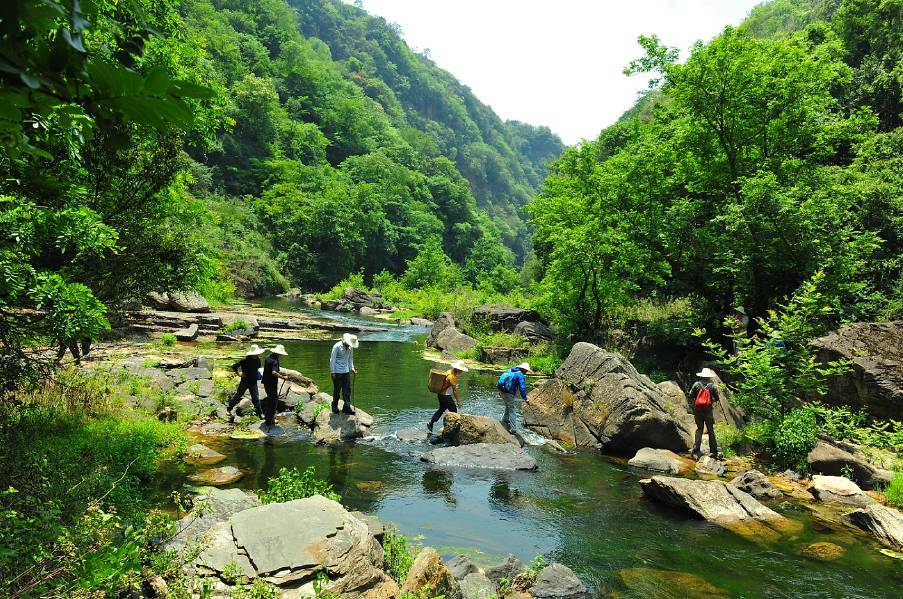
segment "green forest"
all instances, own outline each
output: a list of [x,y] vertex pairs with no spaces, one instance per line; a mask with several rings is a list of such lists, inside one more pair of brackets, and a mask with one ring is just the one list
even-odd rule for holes
[[[741,440],[760,445],[777,467],[796,467],[815,442],[817,424],[847,418],[879,447],[900,450],[900,423],[865,423],[865,416],[799,407],[798,398],[817,398],[844,364],[817,365],[809,342],[846,322],[903,320],[903,0],[773,0],[757,6],[744,21],[681,54],[650,31],[638,40],[637,58],[624,67],[624,76],[650,77],[649,88],[623,116],[593,139],[568,148],[548,127],[503,120],[451,74],[407,45],[398,26],[341,0],[6,0],[0,8],[0,418],[0,462],[17,465],[0,482],[0,594],[26,583],[25,597],[79,587],[77,596],[118,596],[149,568],[172,569],[147,547],[166,525],[148,518],[141,491],[161,456],[185,450],[178,424],[124,419],[89,407],[107,392],[76,373],[57,370],[48,352],[71,338],[109,339],[127,311],[154,291],[195,290],[217,305],[299,289],[330,299],[350,286],[380,291],[401,317],[453,314],[466,323],[475,305],[493,302],[534,309],[555,329],[558,343],[526,348],[534,364],[551,373],[576,341],[586,341],[621,352],[659,381],[711,359],[728,373],[737,402],[761,425]],[[733,335],[727,319],[739,305],[750,314],[752,337]],[[480,344],[524,346],[524,339],[481,331]],[[82,466],[104,472],[69,494]],[[65,448],[80,451],[87,463],[65,463]],[[47,438],[39,453],[28,446],[33,438]]]

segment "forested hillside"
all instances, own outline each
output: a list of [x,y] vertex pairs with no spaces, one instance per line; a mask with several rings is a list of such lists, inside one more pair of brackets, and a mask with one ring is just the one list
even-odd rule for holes
[[[229,121],[213,148],[191,151],[197,175],[193,191],[205,198],[229,234],[220,250],[227,270],[245,292],[268,292],[290,283],[319,290],[362,268],[368,276],[386,270],[397,275],[431,237],[440,238],[444,252],[474,280],[480,268],[513,267],[529,246],[521,209],[544,177],[544,163],[559,154],[562,143],[548,131],[519,123],[507,125],[451,76],[409,49],[392,26],[354,7],[330,0],[249,2],[242,0],[187,0],[179,5],[188,31],[202,50],[204,79],[216,85]],[[274,244],[275,251],[264,250],[266,242]]]
[[681,305],[678,329],[670,333],[689,341],[693,326],[716,327],[733,306],[743,305],[754,317],[765,317],[804,289],[817,294],[816,331],[842,320],[900,316],[903,305],[903,246],[903,201],[901,109],[903,2],[848,0],[840,2],[779,0],[758,6],[740,27],[729,27],[709,43],[694,46],[685,62],[653,36],[640,39],[646,54],[629,65],[625,73],[653,72],[657,84],[619,122],[603,131],[597,140],[566,150],[530,210],[536,230],[535,249],[544,266],[547,306],[564,327],[582,337],[602,339],[641,303]]

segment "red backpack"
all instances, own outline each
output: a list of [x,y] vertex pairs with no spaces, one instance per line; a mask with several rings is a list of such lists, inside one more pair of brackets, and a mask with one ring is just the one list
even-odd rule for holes
[[698,392],[694,402],[694,410],[704,410],[712,407],[712,400],[711,393],[708,386],[702,386]]

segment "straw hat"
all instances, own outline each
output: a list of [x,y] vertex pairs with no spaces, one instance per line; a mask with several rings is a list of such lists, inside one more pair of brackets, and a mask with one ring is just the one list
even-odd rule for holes
[[270,352],[274,354],[285,356],[287,355],[287,353],[283,345],[281,344],[280,344],[270,349]]
[[352,348],[356,348],[359,346],[359,342],[357,336],[349,333],[344,333],[342,337],[342,342],[347,345],[348,345]]
[[468,372],[469,370],[462,360],[458,360],[451,363],[451,368],[463,372]]
[[260,348],[257,344],[252,344],[246,354],[246,356],[254,356],[262,354],[265,350]]
[[530,367],[529,363],[525,362],[515,366],[519,369],[526,373],[528,373],[532,371],[531,367]]
[[717,374],[711,369],[705,366],[700,372],[696,373],[696,376],[702,378],[716,378]]
[[735,312],[738,313],[745,315],[743,316],[748,316],[743,306],[739,306],[735,308]]

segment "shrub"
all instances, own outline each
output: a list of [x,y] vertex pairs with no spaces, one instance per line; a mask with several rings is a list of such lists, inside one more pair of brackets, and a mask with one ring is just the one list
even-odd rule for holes
[[794,409],[788,414],[775,430],[771,451],[773,456],[780,465],[803,470],[806,468],[806,456],[815,445],[817,428],[815,414],[809,407]]
[[341,502],[341,496],[335,492],[331,483],[317,478],[313,467],[309,466],[302,472],[295,468],[281,468],[278,474],[268,480],[266,489],[257,493],[264,504],[289,501],[306,498],[315,495],[321,495],[337,502]]
[[392,527],[387,527],[385,531],[383,540],[384,558],[384,571],[400,584],[403,584],[416,557],[417,551],[409,547],[407,538]]
[[867,415],[861,411],[854,411],[849,406],[830,407],[815,403],[810,406],[818,419],[820,431],[837,440],[849,440],[861,445],[884,449],[889,449],[898,452],[903,451],[903,422],[892,420],[867,424]]
[[177,341],[177,339],[175,335],[171,333],[163,333],[160,338],[159,342],[161,346],[167,347],[171,347],[175,345]]
[[903,471],[896,470],[891,481],[883,490],[888,504],[898,508],[903,508]]
[[726,423],[716,422],[714,426],[715,434],[719,447],[724,448],[726,454],[728,454],[736,448],[743,441],[743,434],[735,427]]
[[321,301],[332,300],[341,298],[345,289],[349,287],[354,288],[368,290],[365,284],[363,270],[355,273],[351,273],[346,277],[334,285],[328,292],[322,293],[317,296]]
[[222,330],[227,333],[229,332],[246,330],[250,328],[247,322],[240,319],[238,319],[224,326]]

